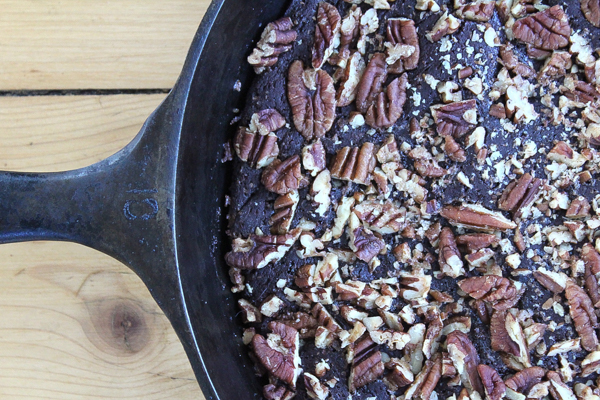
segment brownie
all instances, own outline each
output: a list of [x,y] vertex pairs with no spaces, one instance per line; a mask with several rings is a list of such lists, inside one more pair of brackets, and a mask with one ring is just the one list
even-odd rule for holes
[[383,0],[292,0],[283,18],[267,25],[248,59],[256,73],[232,143],[234,177],[229,196],[228,232],[233,248],[226,256],[234,293],[238,293],[243,335],[267,399],[473,399],[486,397],[492,400],[552,397],[556,400],[597,398],[600,363],[598,340],[600,253],[598,204],[600,127],[600,3],[596,0],[402,1]]

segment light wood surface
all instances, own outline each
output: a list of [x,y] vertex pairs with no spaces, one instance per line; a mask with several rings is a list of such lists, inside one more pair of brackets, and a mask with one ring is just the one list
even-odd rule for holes
[[[0,399],[203,399],[202,395],[177,336],[141,281],[125,266],[109,257],[82,246],[66,243],[35,242],[0,246]],[[194,34],[209,0],[0,0],[0,90],[113,89],[168,89],[175,82]],[[83,167],[115,153],[135,136],[145,119],[162,100],[166,94],[72,95],[33,96],[0,96],[0,170],[49,172]]]

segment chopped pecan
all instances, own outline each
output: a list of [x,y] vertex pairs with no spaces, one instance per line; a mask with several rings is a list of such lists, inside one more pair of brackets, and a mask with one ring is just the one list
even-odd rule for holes
[[365,115],[369,109],[374,103],[377,97],[382,91],[383,85],[387,76],[387,65],[385,55],[382,53],[375,53],[369,62],[360,80],[356,97],[356,109]]
[[374,98],[373,102],[367,111],[365,120],[367,124],[375,128],[388,128],[395,124],[402,114],[404,105],[406,101],[406,91],[408,83],[406,72],[399,77],[390,82],[385,91],[380,93]]
[[503,119],[507,118],[506,109],[504,104],[503,104],[495,103],[497,104],[493,104],[490,108],[489,115],[499,119]]
[[341,25],[341,17],[336,7],[326,2],[320,2],[317,11],[317,21],[315,29],[314,44],[312,52],[312,66],[316,69],[320,69],[332,54],[337,40],[339,40],[339,36]]
[[336,98],[338,107],[344,107],[350,105],[355,99],[357,94],[358,86],[361,80],[366,67],[363,57],[357,50],[349,58],[345,67],[341,83],[337,91]]
[[296,312],[288,315],[285,315],[280,319],[278,321],[297,330],[299,334],[301,339],[305,339],[309,338],[314,337],[316,329],[318,325],[316,318],[309,314],[304,312]]
[[363,339],[356,342],[352,345],[354,355],[349,380],[349,389],[352,394],[358,389],[378,379],[384,372],[384,365],[381,360],[381,353],[376,345],[367,334]]
[[578,80],[574,80],[567,77],[563,85],[560,86],[561,93],[570,100],[578,104],[579,107],[582,107],[588,103],[597,103],[600,99],[600,92],[592,84]]
[[385,241],[367,229],[361,226],[359,226],[352,231],[350,243],[349,242],[351,248],[359,259],[364,261],[369,262],[385,248]]
[[593,373],[598,373],[600,370],[600,351],[593,351],[587,355],[581,364],[582,369],[582,376],[585,377]]
[[550,151],[547,155],[548,160],[557,162],[565,164],[572,168],[578,168],[582,166],[587,160],[584,156],[574,151],[569,144],[563,141],[559,141]]
[[276,158],[279,153],[279,148],[277,144],[277,136],[273,133],[269,133],[264,135],[257,132],[253,132],[246,128],[240,127],[234,141],[234,148],[239,158],[243,161],[247,162],[252,168],[262,168],[272,163]]
[[557,372],[553,371],[549,371],[546,375],[550,383],[549,390],[555,400],[573,400],[577,398],[570,387],[563,382],[561,376]]
[[263,171],[261,179],[262,184],[270,191],[280,195],[284,195],[296,191],[305,184],[305,179],[301,173],[301,163],[299,155],[295,155],[283,161],[277,160],[274,161]]
[[477,368],[478,373],[482,381],[486,396],[490,400],[499,400],[503,398],[506,391],[506,387],[504,382],[498,373],[495,369],[484,364],[480,364]]
[[480,393],[484,393],[484,389],[478,373],[477,368],[480,362],[478,354],[473,344],[465,333],[458,331],[454,331],[447,336],[447,344],[448,352],[463,384],[471,394],[476,391]]
[[285,119],[277,110],[273,109],[266,109],[252,115],[250,125],[249,127],[252,132],[258,132],[262,135],[266,135],[272,132],[274,132],[283,127],[286,123]]
[[268,384],[263,387],[263,394],[266,400],[290,400],[295,397],[295,393],[289,390],[284,386],[277,386],[273,384]]
[[431,275],[425,275],[422,269],[417,269],[411,272],[401,272],[401,285],[406,287],[400,290],[400,294],[404,300],[410,301],[426,298],[429,292],[431,285]]
[[447,104],[437,105],[431,107],[431,111],[439,134],[445,136],[451,135],[455,137],[461,137],[471,129],[477,122],[476,100],[472,99],[464,101]]
[[413,149],[408,154],[411,159],[415,160],[414,164],[415,168],[419,174],[424,177],[432,177],[436,178],[441,177],[447,174],[447,170],[439,166],[438,162],[424,146],[418,146]]
[[319,400],[325,400],[329,395],[329,390],[327,386],[321,383],[319,379],[315,376],[311,374],[304,372],[304,380],[305,388],[307,389],[307,393],[311,398]]
[[566,212],[566,217],[572,219],[580,219],[589,216],[590,211],[591,207],[589,202],[584,196],[579,196],[572,201],[569,207]]
[[576,330],[581,338],[581,346],[588,351],[594,351],[598,345],[598,339],[595,330],[597,326],[597,319],[592,302],[584,290],[571,280],[568,280],[566,287],[565,294],[568,301],[571,316],[574,322]]
[[453,136],[447,135],[449,136],[445,136],[445,142],[444,151],[449,158],[453,161],[457,162],[461,162],[461,163],[466,161],[466,157],[464,149],[457,143]]
[[390,18],[387,22],[387,40],[394,46],[398,45],[411,46],[414,50],[408,55],[403,55],[395,62],[389,66],[389,72],[399,74],[416,68],[418,64],[420,53],[419,41],[414,21],[410,19],[402,18]]
[[317,204],[317,208],[315,210],[316,213],[322,216],[328,210],[331,203],[330,193],[332,188],[331,181],[331,173],[327,170],[322,170],[316,177],[313,182],[310,192],[311,196],[313,196],[313,201]]
[[508,333],[506,326],[506,320],[507,310],[494,310],[490,322],[491,344],[492,349],[496,351],[500,351],[514,356],[518,356],[520,352],[520,349],[518,344],[512,340]]
[[439,262],[442,273],[453,278],[456,278],[464,274],[463,262],[459,251],[458,250],[454,234],[450,228],[444,227],[441,232],[439,238]]
[[548,289],[557,294],[562,293],[565,289],[568,278],[566,274],[562,273],[558,273],[553,271],[549,271],[543,268],[539,268],[539,269],[533,272],[534,278],[543,286]]
[[600,302],[600,289],[598,283],[598,277],[600,274],[600,255],[591,244],[585,244],[582,248],[581,253],[581,257],[585,264],[585,273],[584,277],[586,290],[593,304],[596,305]]
[[493,15],[495,8],[495,2],[492,0],[477,0],[467,3],[463,0],[455,1],[455,7],[458,6],[455,11],[457,18],[479,22],[486,22],[490,20]]
[[540,382],[545,375],[545,370],[540,367],[530,367],[522,370],[518,372],[510,378],[505,381],[506,387],[507,387],[516,392],[526,395],[530,390],[533,386]]
[[414,381],[414,375],[410,367],[406,361],[397,358],[393,358],[385,364],[386,369],[391,371],[386,375],[385,380],[387,385],[394,391],[399,389],[408,385]]
[[498,244],[499,239],[496,235],[483,233],[475,233],[471,234],[464,234],[457,237],[456,240],[457,245],[465,247],[468,252],[474,252],[479,250],[485,248]]
[[505,310],[516,304],[519,299],[519,295],[517,289],[512,281],[503,277],[495,275],[485,275],[487,276],[474,277],[468,278],[458,282],[459,287],[465,292],[475,299],[484,301],[490,303],[495,310]]
[[545,10],[524,18],[517,20],[513,26],[513,33],[516,38],[537,48],[545,50],[556,50],[560,48],[565,47],[569,44],[569,38],[571,34],[571,28],[569,24],[568,17],[563,10],[561,6],[556,5]]
[[292,43],[297,39],[297,33],[293,28],[293,22],[289,17],[285,17],[268,24],[262,34],[257,46],[248,58],[248,62],[254,67],[256,73],[260,74],[268,67],[272,66],[277,63],[279,55],[292,49]]
[[233,240],[232,246],[232,250],[225,255],[225,259],[228,265],[235,268],[244,269],[260,269],[267,265],[271,262],[275,262],[281,259],[298,238],[301,232],[301,229],[295,229],[284,235],[262,236],[254,235],[250,235],[248,239],[237,238]]
[[288,75],[288,98],[292,111],[294,124],[300,133],[308,140],[322,137],[332,127],[335,116],[336,101],[335,98],[335,90],[332,78],[324,70],[312,71],[305,71],[302,61],[297,60],[291,64]]
[[299,347],[299,334],[295,329],[279,322],[271,321],[268,326],[273,333],[266,338],[258,333],[252,338],[252,344],[255,354],[260,362],[269,372],[273,376],[288,384],[290,387],[295,388],[296,381],[302,370],[300,366]]
[[498,230],[503,231],[516,228],[516,224],[509,220],[499,213],[491,211],[481,206],[465,204],[461,206],[447,206],[443,207],[440,213],[444,218],[448,219],[451,224],[456,226],[486,231],[494,231]]
[[545,63],[542,68],[538,74],[538,80],[543,83],[546,84],[550,82],[550,79],[555,79],[558,77],[564,76],[567,72],[571,68],[573,64],[571,58],[571,53],[564,51],[554,51],[550,57],[546,59]]
[[498,208],[502,210],[511,212],[518,216],[522,211],[525,208],[535,200],[542,182],[540,179],[534,178],[528,173],[526,173],[517,180],[510,183],[505,189],[498,202]]
[[326,153],[322,143],[320,139],[318,139],[309,145],[305,146],[302,150],[302,164],[305,169],[310,172],[312,176],[316,176],[320,172],[326,168]]
[[312,315],[317,319],[319,326],[323,327],[333,334],[339,333],[343,329],[339,325],[333,318],[327,310],[322,304],[318,303],[313,306],[311,311]]
[[581,0],[581,8],[584,15],[589,22],[593,25],[600,28],[600,0]]
[[390,200],[383,203],[373,200],[369,200],[361,203],[354,208],[354,211],[360,220],[368,224],[369,229],[382,234],[389,234],[398,232],[404,229],[406,225],[406,212],[395,205]]
[[434,390],[442,375],[442,356],[438,353],[433,359],[427,360],[425,364],[410,386],[405,393],[405,399],[410,400],[414,398],[421,400],[429,400]]
[[437,91],[439,92],[443,102],[448,103],[458,102],[463,100],[462,93],[460,86],[456,82],[450,81],[440,82],[436,87]]
[[238,299],[238,305],[242,311],[242,315],[244,323],[253,323],[262,321],[262,317],[259,309],[253,305],[245,299]]
[[365,185],[368,184],[371,178],[371,174],[375,167],[376,161],[374,153],[374,147],[373,143],[365,142],[360,149],[357,147],[345,147],[339,150],[333,160],[331,168],[331,173],[332,177],[342,180],[346,180]]
[[499,51],[502,63],[506,68],[512,71],[517,75],[526,78],[531,77],[536,75],[536,71],[528,65],[519,61],[518,57],[514,53],[512,44],[509,43],[501,46],[500,47]]
[[270,217],[271,229],[271,233],[276,234],[284,234],[288,232],[290,228],[293,219],[299,200],[298,192],[292,192],[285,195],[279,196],[274,203],[274,209],[275,213]]
[[431,31],[426,34],[426,38],[431,42],[436,42],[440,40],[443,36],[452,34],[456,32],[460,27],[460,21],[451,14],[450,15],[447,10],[438,20],[433,27]]
[[330,58],[330,63],[336,64],[341,67],[345,67],[347,61],[351,54],[351,47],[356,45],[360,33],[362,12],[361,8],[354,4],[348,11],[345,17],[342,19],[340,31],[340,42],[337,54],[332,55]]

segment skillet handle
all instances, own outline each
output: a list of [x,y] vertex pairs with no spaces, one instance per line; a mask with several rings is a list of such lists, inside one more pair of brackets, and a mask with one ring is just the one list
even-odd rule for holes
[[156,292],[156,288],[169,292],[172,299],[179,291],[174,241],[174,219],[175,175],[179,143],[181,112],[176,106],[178,96],[171,94],[149,118],[140,132],[132,142],[121,151],[101,162],[79,170],[47,174],[0,172],[0,243],[40,240],[70,241],[82,244],[110,255],[132,268],[144,281],[161,307],[165,306],[165,297]]

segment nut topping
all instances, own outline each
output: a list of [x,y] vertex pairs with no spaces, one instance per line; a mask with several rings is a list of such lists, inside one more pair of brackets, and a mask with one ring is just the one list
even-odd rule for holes
[[600,291],[598,283],[598,277],[600,274],[600,255],[591,244],[587,244],[582,247],[581,253],[581,257],[585,264],[585,273],[584,277],[586,290],[593,304],[596,305],[600,302]]
[[[418,64],[420,53],[420,49],[418,37],[415,25],[413,20],[404,18],[389,18],[387,25],[387,41],[394,46],[401,45],[410,46],[413,50],[411,54],[407,55],[401,55],[396,62],[389,66],[389,72],[399,74],[416,68]],[[387,50],[389,54],[391,51]]]
[[464,149],[457,143],[453,136],[448,135],[444,137],[445,141],[444,151],[452,161],[459,162],[466,162],[466,157]]
[[302,61],[296,61],[290,65],[288,76],[288,99],[292,110],[294,125],[306,140],[310,140],[313,138],[321,138],[331,129],[335,116],[336,101],[335,98],[335,90],[332,78],[324,70],[312,71],[305,71]]
[[476,124],[477,120],[476,102],[475,99],[447,104],[432,106],[431,111],[437,127],[437,132],[441,135],[446,136],[451,135],[455,137],[460,137],[467,133]]
[[267,25],[261,36],[261,38],[256,47],[248,58],[248,62],[253,66],[257,74],[261,74],[266,68],[274,65],[277,63],[279,55],[292,49],[292,43],[297,39],[297,33],[293,28],[293,21],[288,17],[284,17]]
[[373,143],[365,142],[360,149],[356,147],[345,147],[339,150],[333,160],[331,168],[331,176],[338,179],[350,181],[364,185],[368,184],[371,178],[371,173],[375,167],[376,161],[374,153],[374,147]]
[[440,213],[444,218],[448,219],[451,224],[456,226],[486,231],[493,231],[497,230],[504,231],[516,228],[516,224],[508,220],[499,213],[490,211],[483,207],[476,205],[463,205],[461,206],[447,206],[443,207]]
[[440,233],[439,252],[439,262],[442,273],[453,278],[457,278],[459,276],[464,275],[464,271],[463,264],[460,253],[458,250],[454,235],[451,229],[445,226]]
[[481,300],[490,303],[495,310],[505,310],[516,304],[519,298],[517,289],[512,281],[506,278],[494,275],[487,275],[485,276],[468,278],[458,282],[458,286],[476,300]]
[[315,29],[314,44],[312,54],[312,65],[314,69],[320,69],[333,53],[334,47],[339,39],[341,24],[341,17],[336,7],[326,2],[320,2],[317,12],[317,23]]
[[357,50],[350,57],[346,65],[342,79],[342,82],[339,87],[336,95],[337,107],[344,107],[350,105],[355,99],[357,94],[358,86],[361,80],[366,67],[365,62],[361,54]]
[[589,22],[593,25],[600,28],[600,0],[580,0],[581,4],[581,8],[584,15]]
[[491,346],[493,350],[503,352],[514,356],[518,356],[520,352],[519,345],[511,339],[511,338],[506,327],[506,320],[507,310],[495,310],[492,315],[490,324],[491,340]]
[[311,374],[304,372],[304,383],[307,390],[307,393],[311,398],[319,400],[324,400],[328,397],[329,393],[329,389],[325,385],[321,383],[317,377]]
[[563,141],[559,141],[550,151],[547,155],[547,158],[551,161],[555,161],[559,163],[563,163],[572,168],[578,168],[582,166],[588,160],[580,154],[574,151],[570,146],[570,145]]
[[359,226],[352,231],[349,244],[351,248],[359,259],[368,263],[385,248],[385,242],[369,230],[361,226]]
[[561,6],[556,5],[546,10],[518,20],[513,24],[513,33],[516,38],[537,48],[545,50],[556,50],[568,46],[571,30],[568,19]]
[[263,172],[261,179],[261,181],[267,190],[281,195],[285,195],[298,190],[305,183],[304,178],[301,173],[300,158],[297,154],[283,161],[277,160],[273,161]]
[[299,334],[295,329],[279,322],[273,321],[269,323],[269,328],[273,333],[268,335],[267,338],[259,334],[255,335],[252,340],[252,345],[255,353],[259,361],[269,372],[273,376],[288,384],[290,387],[295,388],[296,381],[301,372],[299,352]]
[[498,208],[502,210],[511,212],[514,214],[519,215],[521,211],[534,201],[536,197],[542,182],[540,179],[534,178],[527,172],[516,181],[511,182],[504,191],[498,202]]
[[589,202],[584,196],[579,196],[571,202],[569,207],[566,212],[566,217],[572,219],[581,219],[589,216],[590,211],[591,207]]
[[501,378],[496,370],[484,364],[479,364],[477,370],[483,384],[486,396],[490,400],[499,400],[503,398],[506,391],[506,387],[504,382]]
[[285,126],[286,122],[284,117],[275,109],[266,109],[252,115],[251,120],[250,127],[249,127],[252,132],[258,132],[262,135],[266,135],[270,133],[278,130]]
[[455,11],[457,17],[468,20],[479,22],[486,22],[490,20],[493,15],[495,8],[495,2],[491,0],[475,0],[466,5],[464,0],[455,0],[455,7],[458,6]]
[[312,176],[316,176],[320,172],[326,168],[326,153],[324,148],[320,139],[318,139],[309,145],[305,146],[302,151],[302,165],[306,170],[310,172]]
[[403,107],[406,101],[406,90],[408,82],[407,74],[403,74],[398,78],[394,79],[387,87],[385,91],[380,93],[375,97],[372,105],[368,108],[365,120],[367,124],[375,128],[385,129],[394,125],[403,113]]
[[484,389],[478,373],[477,367],[480,362],[478,354],[474,346],[468,336],[462,332],[458,331],[454,331],[447,336],[447,344],[448,352],[465,388],[471,393],[475,392],[484,393]]
[[531,368],[526,368],[518,372],[512,377],[505,381],[506,386],[516,392],[524,394],[527,394],[533,386],[540,382],[545,375],[544,369],[540,367],[529,367]]
[[231,267],[242,269],[260,269],[272,262],[280,260],[295,242],[299,236],[301,231],[300,229],[295,229],[284,235],[262,236],[252,235],[247,239],[237,238],[233,240],[232,246],[232,250],[225,255],[226,262]]
[[414,382],[411,385],[405,392],[405,399],[410,400],[414,398],[421,400],[429,400],[434,390],[442,375],[442,356],[438,353],[433,359],[427,360],[424,367],[415,378]]
[[433,25],[432,31],[426,34],[426,38],[431,42],[436,42],[440,40],[443,36],[449,35],[455,33],[460,27],[460,21],[451,14],[450,15],[447,10],[438,20],[434,26]]
[[271,233],[283,235],[289,231],[299,200],[298,192],[291,192],[276,199],[274,203],[274,209],[275,213],[270,217],[271,229]]
[[387,65],[384,53],[375,53],[369,62],[360,80],[356,97],[356,109],[365,115],[369,109],[374,103],[377,97],[382,91],[383,84],[387,76]]
[[391,370],[386,376],[385,380],[389,387],[390,385],[392,390],[397,390],[408,385],[414,381],[414,375],[411,370],[409,365],[403,360],[397,358],[393,358],[385,364],[386,369]]
[[361,340],[352,345],[354,355],[349,380],[349,389],[352,394],[358,389],[378,379],[384,372],[384,365],[381,360],[381,353],[378,349],[378,347],[371,339],[368,335]]
[[474,233],[472,234],[467,234],[461,235],[456,238],[456,242],[458,246],[464,246],[468,252],[474,252],[497,244],[500,241],[496,235],[483,233]]
[[406,225],[406,212],[402,210],[390,202],[381,203],[376,201],[366,201],[361,203],[354,208],[354,212],[360,220],[368,224],[369,229],[382,234],[389,234],[398,232],[404,229]]
[[240,127],[234,141],[234,148],[239,158],[243,161],[247,162],[252,168],[262,168],[272,163],[277,157],[279,150],[277,143],[278,138],[274,133],[270,133],[263,135],[257,132],[253,132],[245,128]]
[[290,400],[295,397],[295,393],[289,390],[283,386],[276,386],[272,384],[269,384],[263,387],[263,394],[266,400]]
[[594,351],[598,345],[598,339],[595,330],[597,326],[597,318],[591,301],[587,294],[575,283],[571,279],[567,283],[565,293],[570,310],[570,314],[573,319],[575,326],[577,332],[581,338],[581,346],[588,351]]

